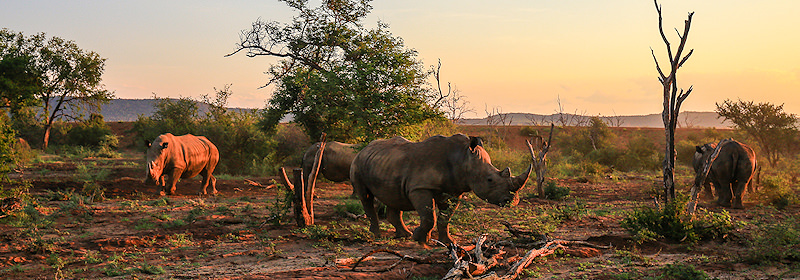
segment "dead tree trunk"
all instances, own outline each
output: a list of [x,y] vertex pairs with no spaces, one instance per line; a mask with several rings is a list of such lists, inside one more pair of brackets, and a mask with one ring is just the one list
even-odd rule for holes
[[551,123],[550,132],[548,139],[545,143],[540,136],[535,137],[533,145],[529,140],[526,139],[526,143],[528,147],[533,160],[533,164],[537,177],[537,190],[539,198],[544,198],[545,195],[543,187],[543,183],[545,178],[546,166],[546,155],[550,148],[553,134],[554,124]]
[[285,170],[282,166],[280,169],[281,176],[288,191],[293,194],[293,208],[296,222],[299,227],[304,227],[313,224],[313,213],[309,213],[308,209],[306,206],[306,202],[304,193],[305,191],[302,168],[297,168],[293,169],[293,178],[294,184],[289,179],[286,174]]
[[306,184],[304,192],[305,205],[307,212],[311,214],[311,224],[315,223],[314,222],[313,211],[313,200],[315,189],[315,184],[319,170],[321,167],[321,163],[323,155],[326,145],[326,133],[323,132],[320,138],[320,146],[315,155],[314,162],[311,170],[311,174],[307,174],[308,178],[308,184]]
[[663,87],[663,104],[662,119],[664,124],[666,141],[665,158],[663,162],[664,201],[667,202],[675,198],[674,185],[674,166],[676,158],[674,140],[680,107],[684,100],[688,97],[692,90],[691,85],[687,91],[678,88],[676,75],[678,70],[693,53],[693,49],[688,52],[685,56],[682,56],[687,39],[691,24],[692,17],[694,13],[690,12],[684,26],[684,30],[682,34],[679,32],[680,43],[675,54],[673,56],[671,46],[663,30],[663,24],[661,8],[657,1],[654,1],[658,14],[660,34],[666,46],[668,56],[670,64],[670,71],[667,76],[662,70],[651,47],[651,53],[655,61],[657,70],[659,74],[659,80]]
[[293,194],[293,208],[296,222],[299,227],[303,227],[314,224],[313,200],[314,196],[315,182],[320,168],[325,146],[326,134],[322,132],[321,140],[321,144],[315,156],[314,163],[311,172],[307,178],[309,183],[306,184],[305,178],[301,168],[297,168],[293,169],[293,178],[294,184],[288,177],[283,167],[280,168],[280,174],[288,191]]

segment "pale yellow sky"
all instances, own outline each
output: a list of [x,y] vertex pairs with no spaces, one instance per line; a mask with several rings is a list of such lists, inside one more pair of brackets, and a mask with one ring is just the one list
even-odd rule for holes
[[[598,115],[660,114],[662,97],[650,48],[654,49],[662,64],[667,64],[663,43],[658,33],[656,12],[652,1],[643,0],[503,1],[421,1],[375,1],[367,24],[372,25],[379,20],[388,23],[394,35],[404,38],[406,46],[418,50],[420,59],[428,66],[442,60],[442,79],[456,86],[478,113],[467,117],[483,117],[485,108],[497,108],[504,112],[555,113],[558,97],[566,111]],[[200,96],[231,83],[234,93],[230,106],[262,108],[271,93],[271,89],[257,89],[269,78],[261,73],[276,59],[239,56],[225,58],[238,40],[238,33],[257,19],[288,21],[293,12],[277,1],[43,1],[5,0],[0,3],[0,26],[30,34],[40,32],[76,41],[81,48],[95,51],[108,59],[103,83],[121,98],[149,98],[153,92],[163,97]],[[694,85],[694,91],[684,104],[683,110],[712,111],[715,103],[730,98],[782,104],[789,113],[800,113],[800,31],[800,19],[794,15],[800,8],[800,1],[718,1],[662,0],[665,30],[673,45],[677,45],[676,27],[680,31],[689,11],[695,12],[687,47],[696,50],[679,74],[679,85],[684,88]]]

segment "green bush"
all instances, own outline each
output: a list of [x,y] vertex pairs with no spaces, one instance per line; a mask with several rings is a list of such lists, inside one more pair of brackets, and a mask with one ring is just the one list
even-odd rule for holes
[[706,272],[696,269],[693,265],[689,264],[681,263],[677,263],[673,264],[668,264],[662,268],[662,275],[658,279],[670,279],[693,280],[701,280],[712,279]]
[[[749,241],[750,245],[748,250],[744,255],[744,260],[753,263],[779,262],[786,261],[800,261],[800,220],[796,217],[789,217],[788,219],[782,220],[771,220],[766,223],[760,223],[757,229],[750,233]],[[776,248],[782,248],[777,251]]]
[[69,129],[67,133],[67,139],[66,144],[76,146],[99,147],[103,141],[109,135],[111,135],[111,130],[104,120],[102,115],[96,114],[91,114],[89,119],[83,121]]
[[677,199],[663,205],[658,209],[647,207],[642,207],[628,214],[621,223],[622,227],[626,229],[640,242],[658,238],[665,238],[672,241],[680,242],[684,241],[695,242],[701,240],[720,238],[734,229],[729,213],[725,211],[718,213],[709,212],[698,208],[693,219],[689,218],[685,207],[689,197],[685,195],[679,195]]
[[763,175],[760,181],[761,188],[756,195],[760,198],[758,199],[766,202],[780,210],[783,210],[790,205],[798,204],[800,197],[788,178],[778,175]]
[[362,205],[359,200],[351,199],[347,199],[342,201],[338,204],[334,206],[335,212],[343,216],[349,213],[357,215],[361,215],[365,213]]
[[565,198],[569,196],[570,191],[571,191],[569,187],[563,187],[557,186],[554,181],[548,181],[544,187],[545,198],[553,200],[560,200]]

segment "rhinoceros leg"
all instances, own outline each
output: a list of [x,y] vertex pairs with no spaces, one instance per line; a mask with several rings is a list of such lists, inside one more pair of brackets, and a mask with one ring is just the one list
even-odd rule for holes
[[732,184],[732,190],[733,194],[732,203],[732,207],[738,209],[742,209],[744,208],[742,202],[742,197],[746,187],[747,187],[748,181],[744,180],[738,180],[738,181]]
[[210,184],[212,188],[212,194],[216,195],[218,192],[215,187],[216,182],[216,178],[209,172],[206,172],[208,173],[203,175],[202,186],[203,184],[202,194],[205,195],[207,194],[207,188]]
[[709,181],[707,181],[703,184],[704,190],[703,194],[705,198],[709,199],[713,199],[714,197],[714,195],[712,191],[712,187],[711,184],[713,184]]
[[[166,188],[169,187],[168,194],[171,195],[175,195],[176,189],[176,185],[183,172],[183,170],[175,168],[170,174],[167,179],[165,184],[164,189],[166,192]],[[162,193],[164,192],[163,190]]]
[[714,182],[714,185],[719,187],[716,188],[718,197],[718,201],[717,201],[720,206],[727,207],[731,207],[731,200],[732,194],[731,183],[730,179],[722,177],[724,178],[717,178],[717,181]]
[[404,223],[402,216],[402,211],[392,208],[387,207],[386,210],[387,219],[395,228],[395,238],[403,238],[408,237],[412,235],[411,233]]
[[426,244],[430,238],[430,234],[436,221],[434,214],[434,209],[433,196],[430,191],[422,189],[413,191],[409,194],[409,198],[413,206],[418,213],[420,218],[420,225],[413,231],[412,239],[422,244]]
[[359,195],[363,208],[370,222],[370,231],[376,236],[380,236],[380,227],[377,212],[374,205],[374,197],[371,193],[365,192]]
[[437,219],[436,224],[439,237],[439,241],[440,241],[446,244],[450,244],[453,243],[451,237],[449,233],[449,220],[455,210],[458,206],[458,202],[454,202],[451,200],[438,197],[435,199],[437,210]]

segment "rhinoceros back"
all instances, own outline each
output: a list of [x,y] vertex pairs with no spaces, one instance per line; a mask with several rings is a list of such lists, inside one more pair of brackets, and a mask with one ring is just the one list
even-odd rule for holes
[[401,137],[373,141],[356,156],[350,169],[352,182],[357,192],[369,193],[388,206],[396,209],[407,210],[414,209],[408,198],[409,192],[414,188],[422,186],[446,193],[461,193],[469,189],[445,189],[457,185],[452,183],[457,176],[454,171],[452,162],[462,161],[464,157],[468,156],[469,138],[463,135],[456,135],[451,137],[434,136],[422,142],[411,142]]
[[213,170],[219,161],[219,152],[216,146],[204,136],[195,136],[187,133],[187,135],[177,136],[173,136],[173,143],[177,149],[174,150],[176,152],[170,160],[174,161],[175,166],[184,165],[184,171],[181,178],[190,178],[199,174],[202,170],[207,169]]

